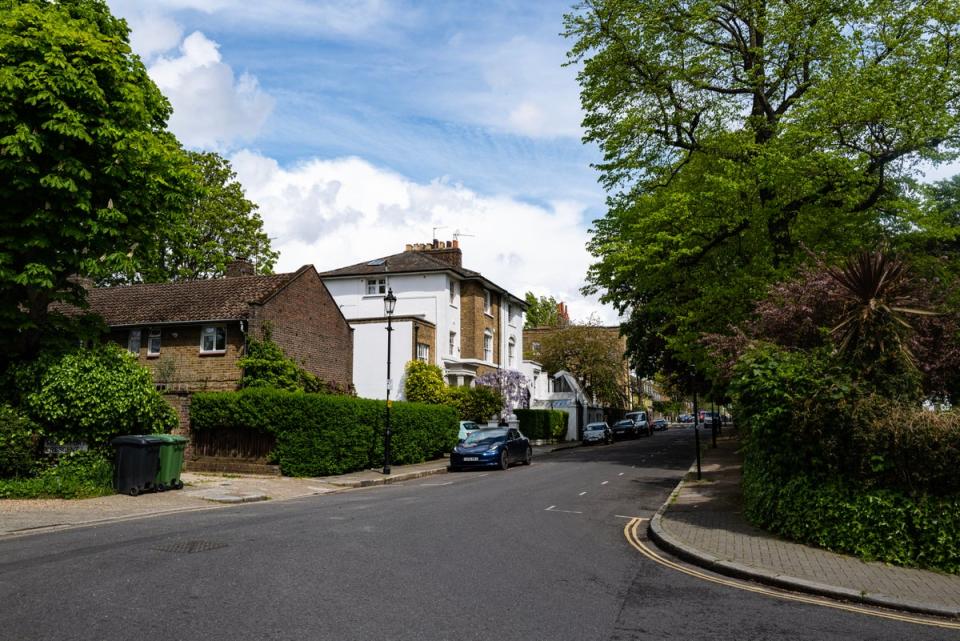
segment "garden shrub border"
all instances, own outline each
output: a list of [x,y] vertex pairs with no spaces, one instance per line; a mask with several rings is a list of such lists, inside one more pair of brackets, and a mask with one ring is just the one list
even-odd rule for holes
[[534,440],[562,440],[566,434],[568,414],[560,410],[536,409],[517,409],[513,411],[517,417],[520,431],[528,438]]

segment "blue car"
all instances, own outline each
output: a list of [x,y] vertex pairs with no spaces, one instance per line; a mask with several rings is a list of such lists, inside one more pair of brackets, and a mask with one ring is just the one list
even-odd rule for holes
[[503,470],[507,469],[512,462],[519,462],[529,466],[532,460],[532,449],[528,439],[522,435],[517,428],[484,428],[472,432],[451,452],[449,470],[454,471],[478,467],[498,467]]

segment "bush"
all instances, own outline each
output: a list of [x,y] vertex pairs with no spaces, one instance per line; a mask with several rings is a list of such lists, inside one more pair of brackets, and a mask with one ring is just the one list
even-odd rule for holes
[[500,411],[502,404],[501,396],[497,391],[488,387],[478,386],[476,387],[454,387],[447,390],[446,403],[456,410],[460,420],[471,421],[484,424]]
[[301,367],[286,355],[282,348],[271,340],[269,325],[264,327],[264,340],[248,339],[244,357],[238,360],[237,365],[244,371],[239,386],[243,388],[266,387],[295,391],[304,391],[314,393],[349,394],[351,390],[343,388],[335,383],[328,382]]
[[45,426],[47,435],[63,441],[83,441],[92,445],[104,444],[113,436],[122,434],[167,432],[178,423],[176,413],[154,388],[149,371],[138,363],[134,357],[117,345],[109,344],[92,349],[80,349],[52,361],[38,377],[38,388],[23,391],[24,406],[31,416]]
[[438,366],[429,364],[418,360],[414,360],[407,363],[404,390],[406,401],[433,404],[443,404],[446,400],[446,386],[443,379],[442,371]]
[[0,480],[0,498],[14,499],[57,498],[71,499],[78,498],[87,498],[112,494],[114,490],[112,484],[113,467],[112,461],[105,450],[99,449],[85,450],[62,455],[57,464],[42,470],[35,477],[6,480]]
[[[191,405],[191,423],[194,430],[226,428],[256,430],[276,435],[276,446],[270,458],[278,463],[283,474],[293,476],[320,476],[340,474],[382,465],[383,459],[383,432],[385,421],[386,404],[382,401],[342,396],[321,395],[254,387],[236,392],[200,393],[194,395]],[[439,456],[456,445],[458,432],[457,418],[453,408],[396,401],[391,408],[392,447],[391,461],[398,465],[415,463]]]
[[566,433],[568,413],[558,410],[526,409],[517,409],[513,411],[518,418],[520,431],[527,437],[531,439],[554,440],[562,440]]
[[39,443],[42,433],[38,425],[16,410],[6,405],[0,405],[0,478],[18,477],[30,475],[36,463]]

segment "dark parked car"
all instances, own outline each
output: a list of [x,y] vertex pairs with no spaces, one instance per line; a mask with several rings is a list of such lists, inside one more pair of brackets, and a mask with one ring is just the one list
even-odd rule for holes
[[472,467],[489,467],[494,466],[506,470],[512,462],[520,462],[528,466],[532,460],[532,449],[528,439],[516,428],[484,428],[472,432],[459,444],[455,447],[450,456],[450,471],[456,471]]
[[688,414],[683,414],[678,417],[678,422],[683,423],[692,423],[694,422],[694,418],[692,415]]
[[636,438],[639,434],[639,429],[632,419],[624,419],[616,422],[611,428],[612,434],[614,438]]
[[668,429],[668,421],[664,418],[658,418],[653,421],[653,429],[656,431],[663,431]]
[[606,422],[598,422],[587,424],[584,428],[582,442],[585,445],[591,443],[597,442],[609,444],[613,441],[613,437],[612,432],[609,426]]

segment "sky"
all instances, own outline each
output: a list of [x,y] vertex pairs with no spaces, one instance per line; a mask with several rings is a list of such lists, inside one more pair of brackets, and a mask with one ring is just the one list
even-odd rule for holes
[[230,160],[248,197],[259,205],[265,228],[280,256],[276,269],[287,272],[309,263],[323,271],[403,251],[404,244],[459,238],[464,264],[521,297],[528,291],[566,301],[573,319],[583,320],[593,315],[610,325],[618,320],[615,311],[580,293],[591,258],[586,248],[590,223],[604,214],[604,195],[591,164],[599,160],[598,149],[583,144],[576,69],[564,66],[569,43],[560,35],[570,2],[547,0],[528,1],[288,0],[108,0],[113,12],[129,21],[132,46],[174,108],[169,127],[187,148],[218,151]]

